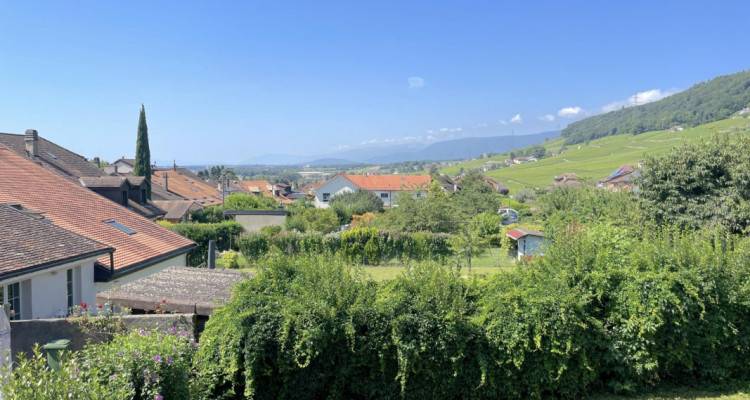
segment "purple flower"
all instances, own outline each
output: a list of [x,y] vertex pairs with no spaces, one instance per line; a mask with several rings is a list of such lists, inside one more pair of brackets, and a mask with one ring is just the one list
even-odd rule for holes
[[155,355],[157,356],[154,356],[154,361],[158,363],[159,363],[163,360],[162,359],[159,355]]
[[156,394],[155,400],[163,400],[163,396],[159,394],[157,396]]
[[166,358],[166,359],[168,363],[172,363],[174,361],[169,357]]

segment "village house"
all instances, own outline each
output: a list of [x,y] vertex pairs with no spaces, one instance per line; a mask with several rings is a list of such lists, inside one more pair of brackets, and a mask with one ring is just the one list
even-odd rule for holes
[[109,258],[115,248],[90,239],[56,225],[48,219],[39,211],[25,209],[19,204],[2,204],[0,208],[0,234],[4,238],[0,243],[0,303],[9,304],[12,311],[10,319],[26,319],[66,317],[70,308],[82,302],[93,303],[95,298],[94,267],[99,257]]
[[104,167],[104,171],[108,173],[131,174],[134,169],[135,163],[135,159],[126,159],[123,155],[123,157]]
[[325,208],[329,207],[329,202],[331,198],[337,194],[348,192],[353,192],[360,189],[370,191],[383,201],[385,207],[395,206],[395,196],[402,192],[414,192],[414,198],[427,195],[431,180],[429,175],[384,175],[370,174],[360,175],[338,174],[318,187],[315,193],[315,206],[319,208]]
[[25,135],[0,133],[0,143],[18,155],[76,184],[87,188],[147,218],[155,220],[167,213],[145,198],[149,183],[142,177],[112,177],[99,168],[99,161],[97,157],[91,163],[83,157],[39,136],[37,130],[26,130]]
[[157,190],[152,190],[152,197],[156,200],[174,200],[160,194],[163,192],[179,196],[185,199],[191,200],[202,206],[218,204],[223,204],[222,193],[215,187],[205,182],[200,178],[188,170],[174,166],[170,169],[156,170],[152,172],[152,186]]
[[580,182],[578,180],[579,178],[577,174],[573,173],[566,173],[554,177],[552,184],[547,187],[547,192],[557,187],[561,187],[565,186],[570,187],[577,188],[581,186]]
[[[115,252],[97,257],[93,270],[94,274],[85,278],[95,280],[97,291],[125,283],[175,265],[187,265],[187,253],[196,246],[194,242],[166,229],[126,208],[46,169],[37,163],[16,154],[7,147],[0,144],[0,204],[16,204],[20,209],[33,210],[57,226],[113,248]],[[41,241],[39,245],[47,246],[52,245]]]
[[671,127],[668,131],[668,133],[672,133],[682,131],[685,129],[679,125]]
[[616,192],[633,190],[634,186],[634,181],[641,175],[638,171],[640,167],[640,164],[624,164],[618,168],[606,178],[597,183],[597,187]]
[[190,222],[190,213],[202,209],[203,207],[194,201],[185,199],[181,200],[155,200],[154,203],[160,208],[166,211],[166,215],[163,216],[162,219],[172,223],[177,223]]

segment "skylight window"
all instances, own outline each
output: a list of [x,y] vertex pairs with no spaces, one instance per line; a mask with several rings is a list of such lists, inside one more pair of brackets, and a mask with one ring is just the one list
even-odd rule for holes
[[52,153],[48,151],[45,151],[45,153],[53,159],[57,159],[57,157]]
[[113,220],[106,220],[104,222],[113,227],[122,231],[129,235],[132,235],[137,233],[137,232]]

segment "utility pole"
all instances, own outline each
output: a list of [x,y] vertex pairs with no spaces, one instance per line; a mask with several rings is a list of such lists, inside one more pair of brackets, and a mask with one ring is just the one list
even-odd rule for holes
[[633,104],[635,106],[639,105],[638,104],[638,92],[636,91],[634,95]]

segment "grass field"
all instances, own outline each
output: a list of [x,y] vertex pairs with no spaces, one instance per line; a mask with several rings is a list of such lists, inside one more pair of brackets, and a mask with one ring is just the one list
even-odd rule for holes
[[[504,183],[513,191],[525,187],[544,188],[551,184],[555,176],[568,172],[576,173],[582,181],[603,179],[616,170],[621,164],[636,163],[647,155],[656,155],[665,153],[684,142],[689,143],[710,138],[712,134],[733,131],[749,132],[750,128],[750,120],[742,118],[740,119],[728,119],[707,124],[679,132],[656,131],[637,135],[619,135],[593,140],[586,144],[568,146],[569,152],[535,162],[489,171],[486,175]],[[480,168],[487,161],[503,161],[508,156],[495,156],[488,159],[478,159],[447,168],[440,171],[451,176],[457,175],[461,169]],[[548,149],[560,149],[564,139],[556,138],[542,144]]]
[[[472,260],[472,264],[471,273],[467,267],[462,270],[462,275],[468,278],[469,274],[486,276],[495,274],[515,268],[515,260],[502,253],[500,249],[491,249]],[[375,266],[353,267],[356,268],[363,268],[375,281],[380,281],[393,279],[406,270],[406,266],[398,264],[394,261],[385,265]],[[256,273],[256,268],[243,257],[240,257],[239,262],[240,266],[239,270],[245,272],[252,273]],[[217,258],[217,268],[225,268],[220,258]]]

